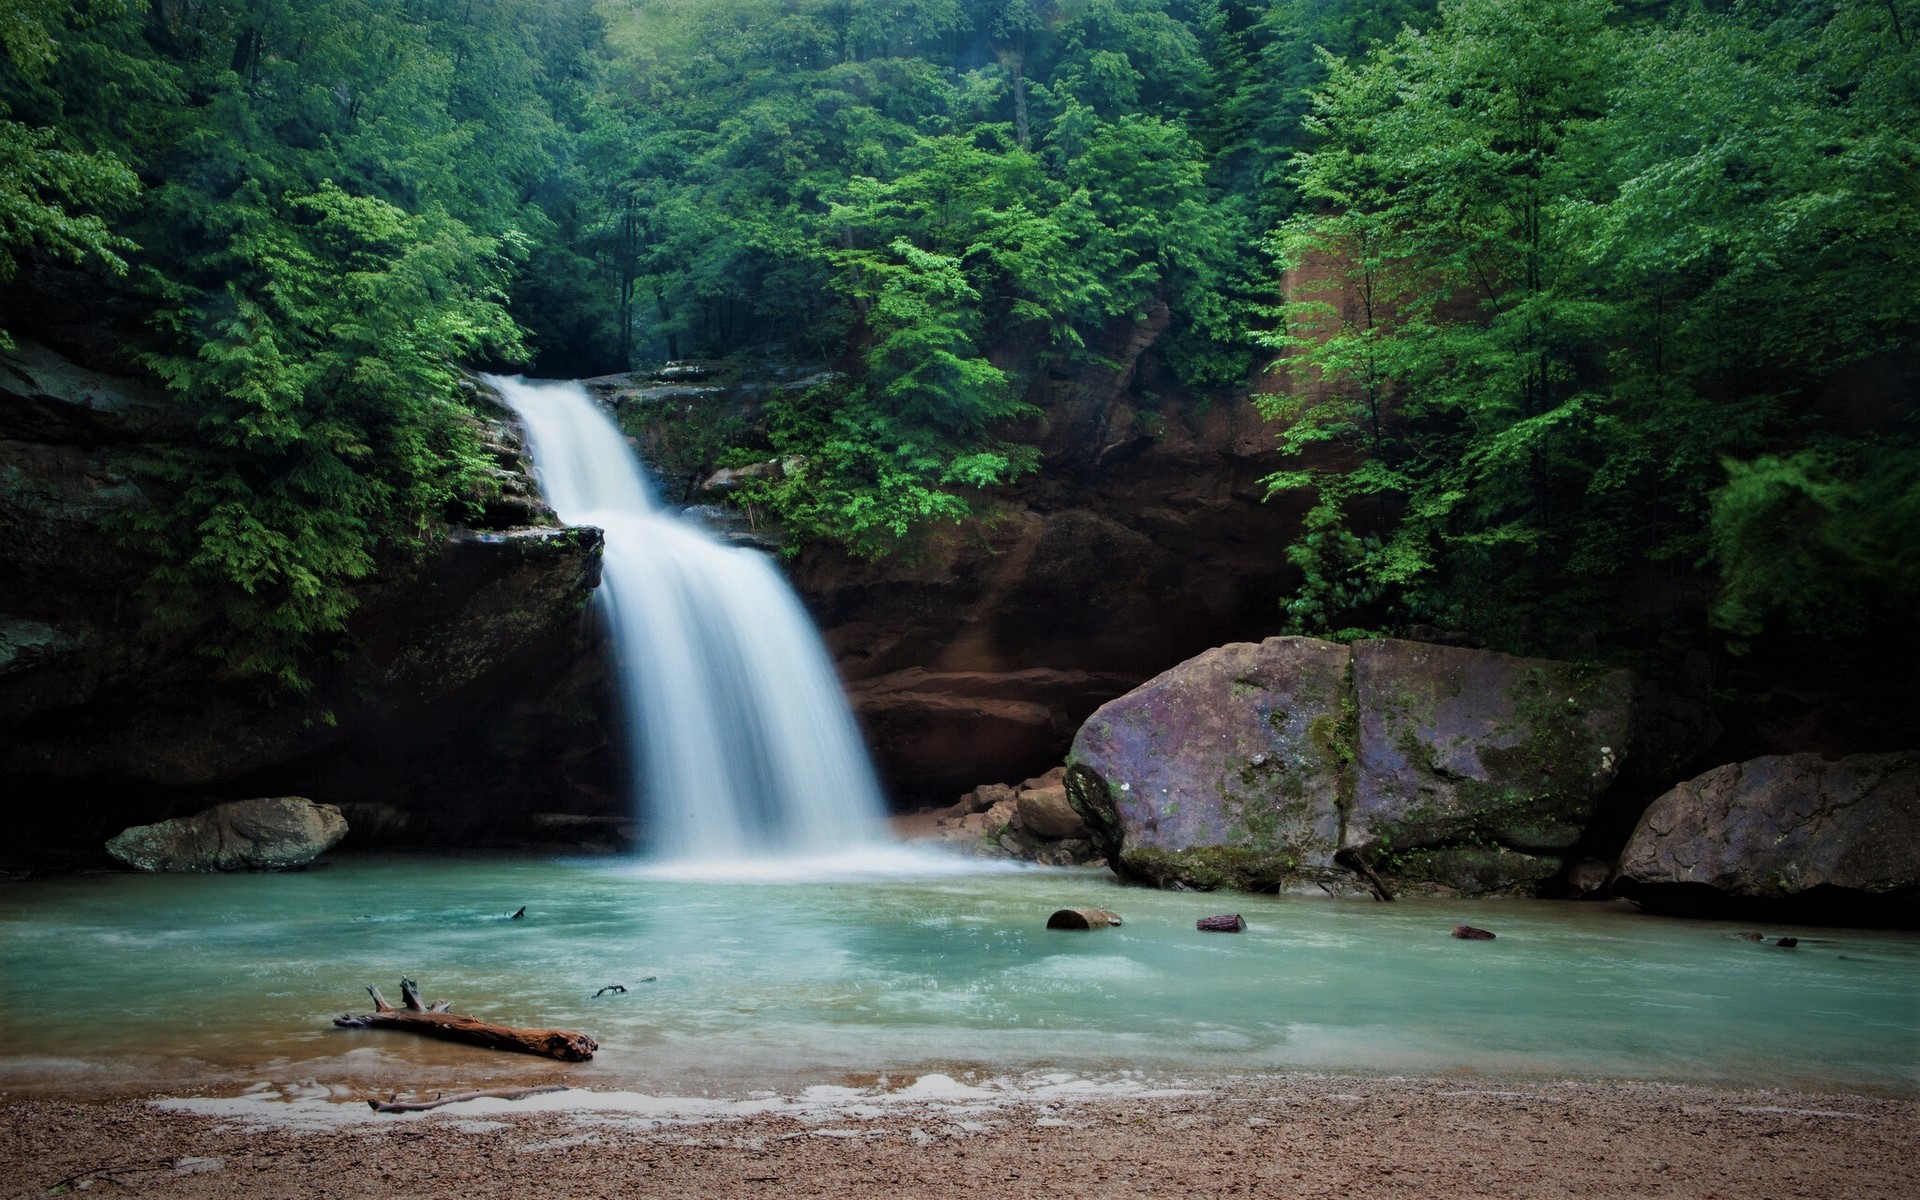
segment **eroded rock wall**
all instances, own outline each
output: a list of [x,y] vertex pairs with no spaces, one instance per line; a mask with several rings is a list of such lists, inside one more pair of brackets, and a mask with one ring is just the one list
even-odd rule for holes
[[[1060,761],[1080,723],[1100,704],[1210,646],[1277,633],[1281,600],[1294,578],[1283,553],[1298,531],[1302,506],[1290,496],[1267,501],[1264,478],[1282,467],[1273,430],[1249,396],[1189,396],[1160,367],[1154,350],[1166,313],[1138,322],[1116,322],[1083,363],[1041,371],[1027,395],[1044,416],[1018,435],[1043,449],[1041,470],[994,495],[988,520],[938,534],[916,554],[865,562],[828,545],[807,547],[788,573],[820,625],[897,808],[947,803],[982,780],[1035,775]],[[587,381],[635,433],[636,444],[678,503],[703,506],[724,498],[726,478],[711,467],[721,431],[751,429],[768,395],[819,383],[821,371],[771,366],[737,380],[693,366],[672,379],[630,374]]]
[[124,515],[164,499],[163,486],[137,466],[186,434],[187,418],[167,396],[34,345],[0,358],[0,579],[0,778],[10,799],[0,858],[88,862],[104,840],[126,827],[199,811],[216,799],[293,793],[344,806],[387,805],[386,837],[424,842],[514,840],[545,809],[624,816],[616,763],[600,720],[597,635],[586,606],[599,575],[599,531],[557,527],[539,502],[517,433],[503,409],[487,423],[503,486],[488,515],[499,527],[449,530],[418,561],[395,559],[359,585],[344,657],[315,656],[310,692],[268,694],[257,682],[233,678],[194,648],[205,623],[162,628],[150,621],[140,592],[155,563],[125,534]]

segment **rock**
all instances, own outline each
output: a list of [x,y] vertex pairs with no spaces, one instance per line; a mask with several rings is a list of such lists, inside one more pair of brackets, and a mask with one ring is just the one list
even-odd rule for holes
[[1834,760],[1810,753],[1768,756],[1719,766],[1668,791],[1647,808],[1622,855],[1617,890],[1645,907],[1661,910],[1712,912],[1764,907],[1908,924],[1920,915],[1920,753],[1861,754]]
[[1240,914],[1227,914],[1200,918],[1196,923],[1196,930],[1212,932],[1243,932],[1247,926]]
[[1123,924],[1122,918],[1112,910],[1096,907],[1058,909],[1048,919],[1047,928],[1080,930],[1099,929]]
[[1312,639],[1285,637],[1219,647],[1181,664],[1095,711],[1076,736],[1064,778],[1070,798],[1103,854],[1126,876],[1160,884],[1182,879],[1199,886],[1272,888],[1303,867],[1328,867],[1340,843],[1340,796],[1347,751],[1341,726],[1349,655],[1346,647]]
[[195,815],[127,829],[105,844],[109,854],[122,863],[144,872],[203,872],[284,869],[304,866],[345,837],[348,825],[337,807],[291,796],[237,801],[218,805]]
[[1099,849],[1125,877],[1154,884],[1270,890],[1316,875],[1324,881],[1357,862],[1389,876],[1458,893],[1537,892],[1563,872],[1562,852],[1578,843],[1597,800],[1612,782],[1632,720],[1631,675],[1471,649],[1383,639],[1343,646],[1301,637],[1221,646],[1180,665],[1094,712],[1076,737],[1064,783]]
[[1798,941],[1797,937],[1788,936],[1784,936],[1777,939],[1774,945],[1778,948],[1791,949],[1797,947]]
[[1582,859],[1572,868],[1567,877],[1568,894],[1578,898],[1600,897],[1606,894],[1614,870],[1609,863],[1596,859]]
[[[861,718],[875,756],[894,778],[912,778],[910,793],[952,794],[980,779],[1020,778],[1037,763],[1058,759],[1078,724],[1100,704],[1139,682],[1139,675],[1080,671],[1029,670],[1008,672],[936,671],[913,667],[881,675],[849,679],[848,699]],[[828,641],[838,657],[849,635],[844,629]]]
[[1550,854],[1576,845],[1598,799],[1615,777],[1632,725],[1633,678],[1625,671],[1588,670],[1566,663],[1398,640],[1358,642],[1353,647],[1357,779],[1344,844],[1376,851],[1484,840],[1529,855]]
[[[499,844],[520,841],[533,811],[625,812],[605,679],[589,600],[599,575],[600,531],[555,526],[526,465],[524,443],[511,415],[476,388],[474,422],[493,467],[481,492],[463,498],[486,510],[476,528],[447,530],[414,553],[387,555],[352,589],[348,632],[301,663],[311,690],[266,698],[260,680],[241,678],[196,645],[222,634],[212,611],[155,623],[141,597],[157,562],[124,535],[127,519],[168,499],[169,483],[138,465],[165,459],[192,427],[192,416],[163,392],[93,372],[24,342],[17,353],[0,355],[0,566],[0,779],[13,794],[59,794],[70,802],[22,811],[8,833],[23,860],[86,863],[119,830],[174,815],[180,794],[221,797],[298,794],[318,801],[392,806],[406,818],[382,817],[354,830],[355,843]],[[506,529],[487,524],[507,519],[533,525]]]
[[1452,931],[1451,936],[1457,939],[1468,940],[1494,940],[1496,935],[1489,931],[1463,924],[1455,927]]
[[700,491],[710,494],[725,494],[736,490],[749,482],[783,477],[784,471],[781,460],[769,460],[735,468],[725,468],[715,471],[704,479],[699,486]]
[[1021,790],[1033,790],[1063,786],[1065,769],[1064,765],[1052,768],[1042,776],[1026,779],[1020,786]]
[[949,811],[949,815],[957,817],[985,811],[1001,802],[1015,800],[1016,794],[1012,787],[1002,784],[985,784],[962,796]]
[[1543,885],[1560,873],[1564,863],[1559,857],[1530,855],[1499,846],[1445,845],[1396,853],[1380,866],[1398,880],[1435,884],[1462,895],[1537,894]]
[[1021,792],[1015,801],[1020,822],[1027,830],[1042,837],[1052,839],[1085,838],[1088,831],[1082,818],[1069,804],[1064,786],[1032,787]]

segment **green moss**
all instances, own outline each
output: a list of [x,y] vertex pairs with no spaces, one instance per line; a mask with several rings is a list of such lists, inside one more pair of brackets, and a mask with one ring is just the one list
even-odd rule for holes
[[1292,853],[1266,852],[1243,847],[1200,847],[1175,851],[1152,848],[1131,849],[1115,859],[1121,875],[1134,881],[1162,888],[1183,885],[1200,891],[1231,890],[1254,892],[1274,892],[1285,886],[1300,873],[1300,860]]
[[1509,894],[1536,895],[1541,885],[1559,873],[1564,864],[1558,857],[1528,855],[1499,846],[1456,845],[1401,852],[1375,863],[1402,880],[1425,881],[1451,887],[1466,895]]

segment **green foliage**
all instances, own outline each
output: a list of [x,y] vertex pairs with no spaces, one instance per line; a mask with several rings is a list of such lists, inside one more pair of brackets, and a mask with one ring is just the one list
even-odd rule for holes
[[287,4],[280,0],[134,6],[97,0],[85,6],[8,5],[0,21],[12,68],[0,81],[0,98],[20,120],[0,125],[0,260],[9,275],[22,252],[40,256],[35,286],[73,290],[46,262],[89,260],[119,275],[117,310],[141,315],[141,361],[175,396],[199,436],[145,464],[158,505],[132,519],[125,535],[161,561],[147,590],[156,619],[185,626],[236,675],[304,687],[309,654],[335,645],[355,602],[350,586],[386,559],[418,550],[447,515],[460,516],[485,487],[473,419],[458,388],[457,363],[521,356],[522,336],[505,309],[513,259],[525,257],[528,229],[554,227],[526,198],[553,169],[561,119],[580,98],[564,73],[565,47],[534,40],[588,11],[584,1],[488,5]]
[[[1910,118],[1919,80],[1914,49],[1892,33],[1886,9],[1690,14],[1668,24],[1623,22],[1603,0],[1448,0],[1432,29],[1407,31],[1360,63],[1328,57],[1309,124],[1318,141],[1295,160],[1293,186],[1317,207],[1288,219],[1271,244],[1294,273],[1283,330],[1270,338],[1296,386],[1266,404],[1302,465],[1269,483],[1318,490],[1317,518],[1289,555],[1309,576],[1296,608],[1322,627],[1372,609],[1469,628],[1513,648],[1550,650],[1608,620],[1622,585],[1706,556],[1709,502],[1731,462],[1795,435],[1793,396],[1836,366],[1902,344],[1920,304],[1911,257],[1920,231]],[[1736,629],[1780,596],[1759,537],[1732,514],[1781,502],[1780,462],[1767,458],[1713,500],[1714,553],[1734,569],[1720,615]],[[1370,526],[1348,533],[1340,515],[1365,511]]]
[[1795,637],[1834,641],[1904,630],[1920,602],[1920,546],[1913,534],[1920,526],[1920,453],[1913,445],[1891,442],[1859,444],[1830,441],[1788,456],[1765,455],[1749,463],[1727,462],[1728,481],[1711,496],[1711,549],[1724,581],[1714,614],[1721,625],[1737,638],[1750,639],[1775,620]]
[[461,400],[454,363],[489,352],[516,353],[518,332],[504,312],[505,245],[475,234],[436,208],[417,215],[325,182],[314,192],[273,202],[249,188],[229,202],[233,236],[221,262],[205,264],[226,280],[217,295],[185,294],[161,318],[181,349],[149,355],[146,364],[197,412],[206,442],[158,465],[158,473],[178,489],[173,502],[138,517],[135,528],[162,545],[165,563],[152,580],[159,613],[175,620],[202,619],[211,599],[223,619],[223,631],[206,647],[243,674],[267,675],[295,688],[304,684],[299,658],[316,636],[341,633],[354,604],[346,585],[371,573],[381,551],[413,549],[457,499],[475,493],[486,465]]
[[[127,274],[125,254],[137,248],[132,241],[113,232],[102,214],[124,205],[139,192],[139,181],[124,163],[110,153],[93,153],[64,144],[59,130],[11,120],[12,107],[0,100],[0,285],[14,281],[22,257],[35,251],[74,263],[94,262],[116,276]],[[9,0],[0,6],[0,47],[14,76],[25,86],[40,85],[57,61],[68,21],[84,27],[87,17],[51,0]],[[122,10],[111,2],[92,5],[95,17],[111,17]],[[11,338],[0,328],[0,349],[11,348]]]
[[862,557],[880,557],[917,544],[927,531],[980,515],[979,491],[1034,469],[1037,457],[1030,447],[956,436],[900,417],[862,388],[839,383],[813,389],[798,399],[774,401],[768,415],[772,444],[793,468],[778,479],[749,481],[739,492],[742,502],[765,507],[803,537],[831,538]]

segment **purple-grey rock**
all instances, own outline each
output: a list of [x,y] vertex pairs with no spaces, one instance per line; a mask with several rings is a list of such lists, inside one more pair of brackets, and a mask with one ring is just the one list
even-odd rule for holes
[[1920,892],[1920,753],[1867,754],[1829,760],[1815,753],[1763,757],[1717,767],[1659,796],[1642,817],[1619,863],[1621,891],[1638,899],[1654,889],[1688,885],[1710,889],[1726,897],[1787,900],[1823,887],[1874,896]]
[[338,807],[299,797],[274,797],[224,803],[188,817],[128,828],[105,844],[109,854],[127,865],[144,872],[210,872],[287,869],[306,865],[345,836],[348,826]]
[[1632,724],[1633,677],[1626,671],[1589,670],[1568,663],[1398,640],[1358,642],[1352,648],[1357,728],[1355,797],[1345,831],[1345,845],[1384,851],[1457,842],[1491,842],[1524,854],[1545,855],[1575,846],[1596,802],[1613,780]]
[[1081,727],[1068,758],[1067,791],[1102,851],[1126,874],[1169,883],[1167,857],[1197,850],[1211,852],[1226,868],[1221,878],[1185,879],[1197,886],[1243,886],[1246,869],[1267,879],[1275,872],[1329,865],[1339,844],[1343,752],[1340,725],[1349,655],[1346,647],[1309,638],[1282,637],[1217,647],[1179,665],[1098,709]]

